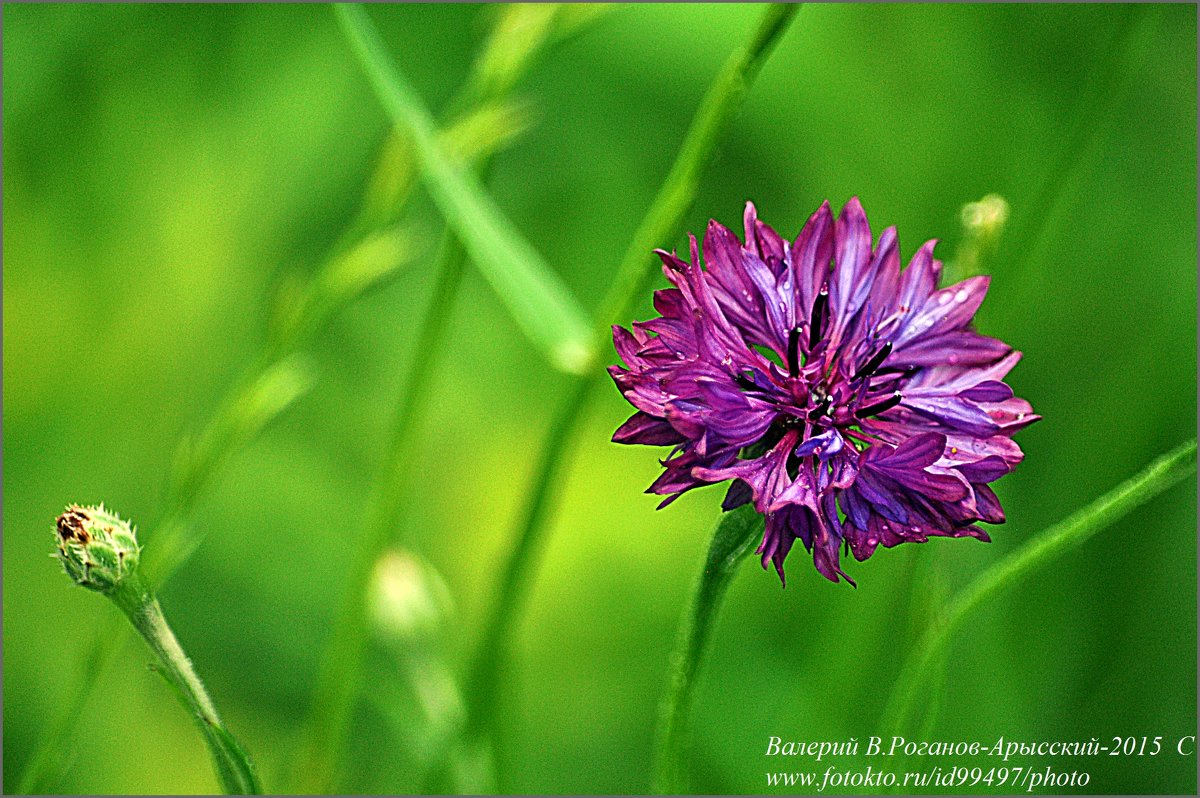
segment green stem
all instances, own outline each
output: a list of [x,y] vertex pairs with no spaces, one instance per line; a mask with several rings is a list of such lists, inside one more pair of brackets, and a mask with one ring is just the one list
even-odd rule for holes
[[466,699],[469,710],[468,722],[472,731],[490,730],[495,708],[495,692],[503,667],[513,629],[512,617],[519,610],[543,536],[541,532],[546,523],[577,437],[574,433],[584,412],[593,382],[587,378],[574,378],[546,437],[536,469],[538,478],[520,519],[520,532],[505,564],[498,593],[483,627],[484,633],[466,682],[467,688]]
[[[651,249],[678,236],[684,217],[694,202],[700,179],[720,137],[735,114],[752,81],[799,6],[775,4],[767,8],[749,43],[733,52],[700,104],[671,170],[634,235],[612,285],[600,304],[595,331],[596,351],[606,351],[612,323],[625,321],[655,275]],[[573,381],[550,427],[526,503],[520,515],[513,549],[509,556],[482,641],[469,668],[467,686],[469,729],[477,733],[489,734],[500,668],[505,656],[505,646],[519,618],[526,588],[543,540],[561,475],[566,471],[591,390],[603,381],[604,373],[596,369]]]
[[469,793],[495,792],[494,754],[486,744],[495,720],[496,692],[503,675],[514,625],[510,616],[521,605],[540,547],[541,533],[562,481],[559,477],[568,464],[570,452],[577,442],[574,432],[586,406],[593,381],[585,376],[572,379],[545,441],[535,471],[539,477],[523,511],[518,536],[499,582],[499,591],[482,626],[484,633],[466,673],[464,696],[467,711],[463,739],[445,751],[441,759],[433,763],[424,777],[424,790],[441,793],[454,778],[466,778],[473,783],[458,785]]
[[659,272],[646,266],[656,260],[651,253],[655,247],[663,246],[680,235],[684,218],[694,203],[702,175],[710,162],[717,143],[741,107],[743,99],[772,49],[800,8],[799,4],[773,4],[768,7],[749,41],[731,54],[701,101],[672,167],[630,242],[613,282],[600,305],[596,318],[599,322],[597,335],[603,345],[608,345],[611,324],[624,322],[645,293],[646,286]]
[[763,517],[748,503],[724,515],[716,527],[691,605],[684,617],[676,650],[671,659],[668,687],[660,711],[655,767],[654,790],[659,793],[678,793],[686,791],[686,770],[683,765],[686,740],[686,726],[694,700],[697,675],[705,659],[714,625],[725,593],[738,565],[749,555],[762,532]]
[[515,229],[483,189],[478,177],[447,155],[436,136],[434,121],[406,80],[393,65],[385,47],[364,9],[355,3],[334,4],[333,10],[353,51],[386,113],[410,136],[426,188],[448,225],[454,229],[477,269],[491,285],[513,319],[530,341],[544,350],[556,368],[575,374],[584,373],[593,363],[594,353],[588,350],[588,332],[586,319],[574,296],[531,244]]
[[[1051,226],[1056,211],[1080,167],[1119,116],[1115,111],[1135,78],[1140,60],[1147,54],[1160,16],[1153,8],[1135,8],[1131,6],[1125,9],[1110,40],[1103,49],[1104,58],[1079,95],[1071,116],[1074,122],[1033,200],[1015,209],[1015,229],[998,251],[997,261],[1028,265],[1034,262],[1032,255]],[[1010,280],[1016,291],[1028,294],[1038,289],[1038,279]],[[1010,269],[1010,277],[1021,278],[1021,268]],[[1011,307],[1024,307],[1026,303],[1014,301]]]
[[[374,566],[398,532],[409,532],[401,523],[412,482],[416,448],[415,435],[425,414],[438,357],[467,261],[467,251],[453,229],[446,229],[435,269],[434,288],[420,325],[413,358],[407,370],[396,409],[393,432],[367,509],[364,538],[355,553],[348,587],[317,683],[314,708],[301,761],[300,782],[307,791],[331,791],[362,680],[362,658],[367,639],[368,609],[367,598]],[[552,29],[542,25],[535,34],[524,34],[519,61],[505,60],[504,81],[491,81],[487,53],[512,41],[502,19],[476,63],[471,81],[449,105],[462,119],[491,103],[507,101],[519,78],[553,39]],[[476,164],[473,172],[481,183],[486,179],[491,159],[504,140],[483,142],[473,154]],[[360,17],[356,22],[342,15],[343,24],[368,25],[367,38],[372,38],[368,24]],[[510,9],[504,13],[519,14],[530,12]]]
[[261,794],[261,790],[249,760],[242,748],[224,726],[205,688],[168,624],[154,595],[140,578],[135,575],[124,582],[110,596],[157,656],[162,674],[175,689],[181,701],[196,722],[209,748],[220,783],[227,794]]
[[451,233],[446,234],[435,270],[435,286],[421,324],[417,342],[397,406],[391,439],[368,507],[365,535],[355,552],[349,583],[318,679],[308,737],[301,759],[300,785],[303,792],[331,791],[362,680],[362,657],[368,635],[368,595],[375,563],[396,535],[412,479],[413,438],[428,403],[430,379],[464,270],[465,252]]
[[111,664],[126,639],[127,627],[114,615],[101,621],[102,627],[93,638],[88,653],[82,660],[78,683],[75,689],[67,691],[69,696],[45,727],[40,740],[22,774],[15,794],[25,795],[52,792],[45,784],[50,773],[61,769],[66,743],[100,683],[100,677]]
[[[143,571],[153,584],[160,586],[195,549],[201,536],[190,528],[190,520],[198,498],[213,476],[237,449],[255,436],[274,414],[280,411],[305,389],[295,381],[296,369],[283,358],[271,358],[264,355],[230,393],[198,439],[202,441],[198,449],[182,449],[180,455],[188,457],[172,481],[165,504],[167,510],[151,535],[144,556]],[[128,638],[128,629],[123,625],[114,625],[97,633],[85,658],[79,681],[68,692],[68,696],[54,716],[45,726],[20,780],[21,792],[42,791],[55,774],[61,773],[64,756],[71,748],[71,738],[78,719],[95,693],[103,676]]]
[[903,666],[884,713],[882,727],[886,733],[899,733],[908,727],[917,696],[926,684],[925,677],[942,653],[954,632],[975,609],[1007,588],[1031,571],[1046,564],[1063,553],[1084,543],[1094,535],[1195,472],[1197,445],[1195,438],[1153,462],[1144,470],[1085,507],[1043,531],[1022,547],[986,570],[951,598],[933,618]]

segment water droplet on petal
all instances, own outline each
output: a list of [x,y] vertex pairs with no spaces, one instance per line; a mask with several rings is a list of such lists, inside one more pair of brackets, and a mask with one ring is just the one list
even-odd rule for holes
[[955,293],[954,299],[956,303],[961,303],[965,302],[968,298],[969,294],[965,289],[960,289]]
[[950,302],[952,298],[952,294],[948,291],[942,291],[938,293],[938,298],[937,300],[939,305],[944,305]]

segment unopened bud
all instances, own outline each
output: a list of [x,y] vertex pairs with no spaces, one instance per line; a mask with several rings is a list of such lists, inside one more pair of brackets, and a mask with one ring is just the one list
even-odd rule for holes
[[1009,206],[1007,202],[1002,196],[992,193],[975,202],[968,203],[962,208],[961,217],[964,228],[978,235],[995,236],[999,234],[1007,220],[1009,213]]
[[386,638],[399,642],[413,642],[430,639],[438,633],[452,610],[449,590],[436,570],[422,558],[412,553],[401,550],[392,550],[383,555],[377,563],[374,576],[372,603],[373,614],[377,628]]
[[102,504],[98,507],[69,505],[56,522],[57,557],[70,577],[79,585],[108,595],[137,571],[140,556],[140,551],[135,531],[128,522],[107,511]]
[[944,278],[947,283],[953,283],[982,273],[985,269],[986,261],[996,253],[999,241],[1009,216],[1009,205],[1003,197],[997,194],[989,194],[978,201],[965,204],[961,211],[963,234],[952,261],[945,266]]

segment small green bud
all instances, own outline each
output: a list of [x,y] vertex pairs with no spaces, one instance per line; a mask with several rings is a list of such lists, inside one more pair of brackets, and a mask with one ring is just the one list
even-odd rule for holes
[[136,538],[136,532],[127,521],[108,511],[101,505],[97,507],[69,505],[56,521],[57,557],[70,577],[79,585],[108,595],[137,571],[141,550]]
[[978,201],[965,204],[960,213],[964,236],[960,241],[953,259],[945,265],[944,282],[950,284],[983,273],[985,269],[986,261],[996,254],[999,242],[1009,215],[1009,205],[1003,197],[993,192]]
[[453,612],[450,592],[441,576],[433,566],[417,555],[397,548],[386,553],[376,562],[371,595],[371,610],[376,628],[381,637],[391,642],[404,643],[429,642],[441,632],[447,619]]
[[1009,216],[1009,206],[1006,200],[1001,195],[993,193],[985,196],[981,200],[965,204],[961,211],[961,221],[968,234],[972,234],[985,238],[995,238],[999,236]]

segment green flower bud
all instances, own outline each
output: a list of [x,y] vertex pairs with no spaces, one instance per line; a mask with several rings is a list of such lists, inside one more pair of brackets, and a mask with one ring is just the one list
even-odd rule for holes
[[57,557],[67,573],[78,585],[109,595],[137,571],[140,556],[140,551],[135,531],[128,522],[107,511],[102,504],[97,507],[69,505],[56,522]]
[[453,613],[450,592],[436,568],[417,555],[397,548],[386,553],[376,563],[371,594],[371,611],[377,632],[387,641],[400,644],[429,644],[443,631],[447,618]]

